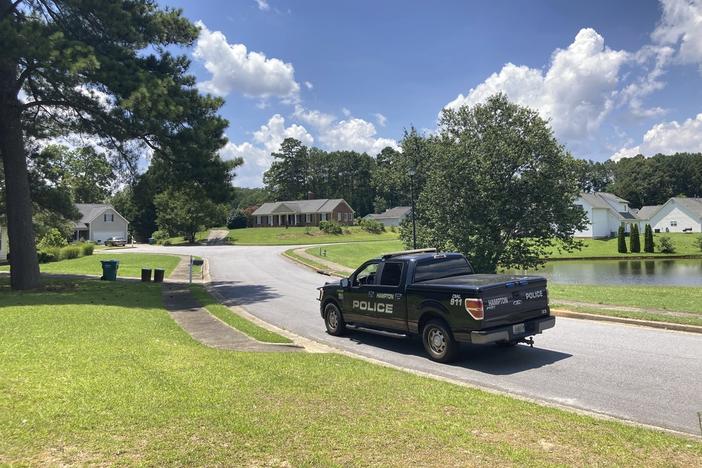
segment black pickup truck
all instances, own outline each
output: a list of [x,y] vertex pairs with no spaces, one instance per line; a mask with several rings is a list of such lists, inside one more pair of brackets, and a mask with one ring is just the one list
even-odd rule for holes
[[533,345],[533,339],[527,338],[555,326],[555,317],[550,315],[545,278],[536,276],[518,276],[494,274],[476,274],[464,255],[456,253],[439,253],[432,248],[391,254],[365,262],[349,277],[319,288],[320,311],[329,335],[343,335],[349,327],[409,336],[421,336],[424,347],[432,360],[449,363],[456,357],[460,342],[480,344],[493,343],[510,347],[522,341]]

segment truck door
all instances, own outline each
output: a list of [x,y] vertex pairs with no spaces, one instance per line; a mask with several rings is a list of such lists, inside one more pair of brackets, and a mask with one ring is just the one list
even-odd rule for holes
[[375,314],[375,287],[379,261],[375,260],[366,263],[359,268],[355,273],[351,275],[349,288],[344,292],[343,307],[343,312],[345,320],[359,325],[377,326],[377,318]]
[[378,325],[380,327],[396,331],[406,332],[408,330],[405,295],[402,287],[405,270],[405,262],[386,261],[382,264],[379,274],[378,284],[374,286],[376,302],[375,312]]

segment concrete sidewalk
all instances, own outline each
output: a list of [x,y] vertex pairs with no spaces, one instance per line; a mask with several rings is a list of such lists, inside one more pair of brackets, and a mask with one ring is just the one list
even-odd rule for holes
[[164,283],[162,287],[162,294],[164,305],[173,319],[188,333],[196,340],[207,346],[222,349],[253,352],[288,352],[303,351],[301,347],[294,345],[261,343],[236,330],[210,314],[207,310],[202,307],[192,294],[187,284],[181,283]]

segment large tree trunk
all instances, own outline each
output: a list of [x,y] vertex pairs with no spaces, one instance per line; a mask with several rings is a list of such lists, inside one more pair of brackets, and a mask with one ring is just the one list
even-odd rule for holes
[[16,88],[17,78],[17,65],[0,61],[0,154],[3,160],[11,272],[11,288],[18,290],[32,289],[39,286],[40,279],[34,232],[32,221],[32,208],[28,175],[21,122],[21,110]]

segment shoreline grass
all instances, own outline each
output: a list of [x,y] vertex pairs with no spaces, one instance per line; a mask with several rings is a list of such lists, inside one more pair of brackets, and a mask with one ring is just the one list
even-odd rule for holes
[[140,283],[106,283],[94,280],[51,281],[42,291],[10,292],[7,280],[0,277],[0,357],[3,363],[0,405],[0,464],[36,465],[111,464],[166,465],[444,465],[579,465],[694,466],[702,458],[702,444],[699,440],[566,411],[416,375],[336,354],[232,352],[205,347],[188,336],[163,309],[159,285]]
[[206,290],[203,285],[190,285],[190,290],[200,304],[205,308],[213,315],[237,330],[259,341],[269,343],[283,343],[288,344],[293,342],[290,339],[261,327],[231,311],[228,307],[215,300]]

